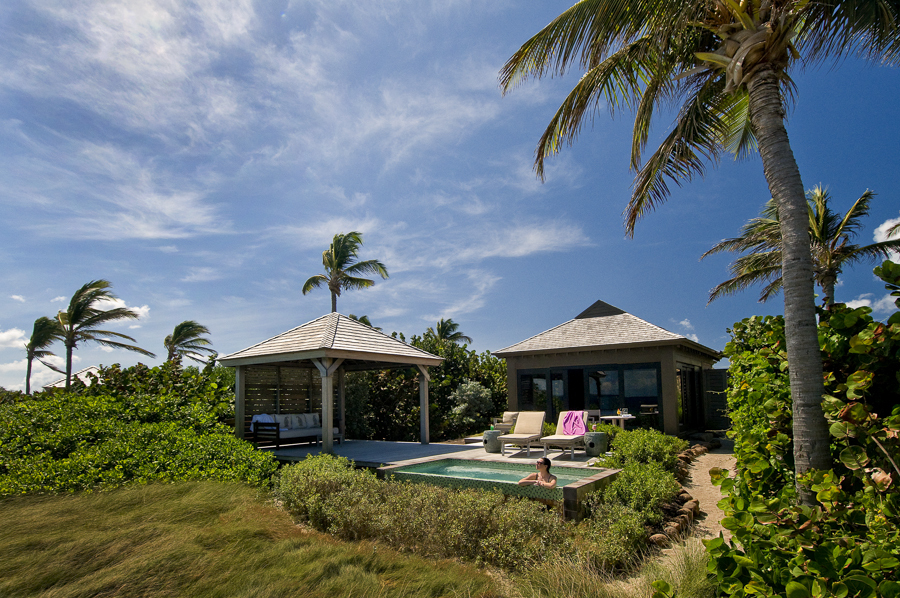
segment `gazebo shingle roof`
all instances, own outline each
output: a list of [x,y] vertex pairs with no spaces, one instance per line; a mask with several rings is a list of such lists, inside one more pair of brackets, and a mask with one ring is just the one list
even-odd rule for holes
[[716,356],[719,353],[681,335],[670,332],[602,301],[597,301],[586,310],[571,320],[506,348],[492,353],[500,358],[508,355],[594,349],[607,349],[625,345],[648,344],[686,344]]
[[443,359],[412,346],[339,313],[330,313],[247,348],[218,358],[223,365],[239,365],[246,360],[259,361],[303,359],[322,356],[341,356],[359,360],[397,362],[438,366]]

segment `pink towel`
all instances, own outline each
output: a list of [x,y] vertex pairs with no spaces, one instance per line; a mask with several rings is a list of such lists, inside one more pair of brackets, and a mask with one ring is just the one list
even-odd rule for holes
[[564,416],[561,434],[566,435],[582,435],[586,433],[586,428],[583,419],[583,411],[570,411]]

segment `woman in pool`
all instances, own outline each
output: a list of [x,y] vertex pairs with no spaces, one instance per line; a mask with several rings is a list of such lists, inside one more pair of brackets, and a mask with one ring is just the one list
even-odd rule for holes
[[543,457],[536,462],[537,472],[529,475],[518,482],[518,485],[533,485],[549,489],[555,488],[557,483],[557,477],[549,473],[551,462],[549,458]]

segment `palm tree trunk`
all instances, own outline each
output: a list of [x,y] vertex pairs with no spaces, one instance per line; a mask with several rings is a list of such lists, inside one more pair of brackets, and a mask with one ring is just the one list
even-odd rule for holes
[[30,356],[27,360],[26,381],[26,395],[30,395],[30,378],[32,370],[32,364],[33,360]]
[[332,307],[331,312],[334,313],[336,312],[336,302],[337,296],[333,291],[331,294],[331,299]]
[[837,278],[828,276],[823,278],[819,281],[823,291],[824,298],[824,302],[827,308],[830,310],[834,302],[834,290]]
[[[783,245],[783,276],[785,303],[785,320],[790,383],[793,406],[793,449],[795,472],[799,475],[811,469],[828,469],[830,465],[829,432],[821,405],[824,392],[822,359],[818,341],[811,253],[810,249],[808,208],[801,179],[784,124],[784,110],[778,79],[772,69],[765,69],[754,77],[749,86],[751,120],[757,139],[769,188],[778,205]],[[802,504],[816,504],[815,494],[797,483],[798,495]]]
[[67,392],[70,388],[71,379],[72,363],[72,354],[73,348],[67,344],[66,347],[66,384],[65,388]]

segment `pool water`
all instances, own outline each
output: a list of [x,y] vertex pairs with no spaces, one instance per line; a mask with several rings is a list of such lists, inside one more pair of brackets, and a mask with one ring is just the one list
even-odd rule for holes
[[[498,481],[516,483],[528,475],[537,471],[535,465],[493,463],[453,460],[448,459],[439,461],[404,467],[400,471],[405,472],[466,479]],[[597,470],[580,471],[573,468],[567,468],[551,467],[551,473],[557,476],[557,486],[561,487],[594,474]]]

